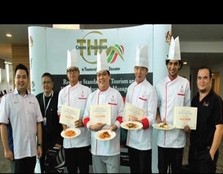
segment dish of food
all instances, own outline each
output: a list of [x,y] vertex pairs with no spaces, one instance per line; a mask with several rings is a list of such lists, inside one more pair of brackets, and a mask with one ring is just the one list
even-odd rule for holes
[[125,121],[121,123],[121,127],[128,130],[137,130],[142,128],[143,127],[142,123],[135,121]]
[[105,141],[113,139],[116,135],[117,134],[113,131],[109,130],[99,130],[101,131],[97,131],[95,135],[95,138],[102,141]]
[[80,135],[81,132],[80,129],[74,128],[67,128],[67,129],[61,132],[61,136],[65,138],[74,138]]
[[166,130],[170,130],[174,128],[174,126],[166,122],[162,122],[160,123],[154,123],[152,126],[157,129]]

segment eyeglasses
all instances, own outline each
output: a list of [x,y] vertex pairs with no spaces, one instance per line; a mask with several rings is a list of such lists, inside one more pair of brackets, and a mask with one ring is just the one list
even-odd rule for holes
[[51,81],[43,81],[42,83],[43,85],[47,84],[51,84]]
[[76,69],[68,69],[67,72],[70,73],[75,72],[79,72],[79,69],[75,68]]

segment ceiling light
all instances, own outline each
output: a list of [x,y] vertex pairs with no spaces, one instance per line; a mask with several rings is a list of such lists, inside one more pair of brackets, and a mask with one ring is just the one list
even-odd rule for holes
[[7,32],[6,37],[12,37],[12,36],[9,32],[8,34]]
[[182,63],[185,65],[188,63],[186,61]]
[[80,24],[53,24],[53,28],[64,29],[80,29]]

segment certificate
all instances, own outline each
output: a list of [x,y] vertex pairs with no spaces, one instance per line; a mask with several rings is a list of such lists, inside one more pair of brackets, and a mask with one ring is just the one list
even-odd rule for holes
[[145,112],[144,110],[133,105],[127,102],[125,104],[124,111],[123,115],[124,121],[128,121],[131,120],[131,117],[140,120],[145,116]]
[[76,109],[76,108],[64,105],[63,104],[61,110],[60,121],[58,121],[62,124],[65,124],[71,127],[75,127],[75,121],[79,119],[80,117],[80,109]]
[[174,126],[175,128],[184,129],[184,127],[188,125],[190,128],[191,129],[196,130],[197,120],[197,107],[174,107]]
[[101,123],[109,125],[111,125],[111,106],[109,105],[91,105],[90,108],[90,123],[92,124]]

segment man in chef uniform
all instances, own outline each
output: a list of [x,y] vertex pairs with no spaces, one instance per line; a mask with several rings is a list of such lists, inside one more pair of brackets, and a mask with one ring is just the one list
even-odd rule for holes
[[[107,62],[107,56],[105,51],[102,51],[100,55],[98,52],[97,59],[97,79],[98,89],[91,93],[88,98],[84,115],[84,123],[91,132],[91,142],[92,164],[94,173],[120,173],[120,124],[122,120],[122,116],[124,107],[123,99],[119,91],[111,87],[110,88],[110,84],[111,74],[110,74]],[[97,123],[91,124],[90,105],[108,105],[111,109],[111,114],[110,125],[102,123]],[[117,135],[112,139],[106,141],[98,140],[95,135],[99,131],[103,129],[114,131]]]
[[136,52],[136,60],[134,70],[135,76],[135,80],[128,88],[126,96],[126,102],[130,103],[135,106],[145,111],[145,115],[141,118],[129,118],[133,121],[137,121],[143,124],[143,128],[139,130],[135,131],[130,130],[128,131],[126,144],[128,147],[129,158],[130,168],[131,173],[152,173],[151,165],[152,151],[152,125],[155,121],[157,108],[157,96],[155,88],[150,84],[146,78],[148,71],[148,45],[138,45]]
[[[88,130],[84,126],[82,120],[83,114],[88,96],[91,92],[90,88],[79,83],[79,79],[80,71],[78,67],[78,60],[79,56],[75,48],[71,51],[67,50],[67,76],[69,83],[67,86],[60,90],[58,98],[58,116],[61,112],[62,105],[66,105],[80,110],[80,119],[75,122],[75,127],[80,129],[81,133],[79,136],[72,138],[64,138],[63,142],[63,146],[65,150],[65,164],[69,173],[77,173],[78,171],[81,173],[89,173],[89,169],[90,155],[89,151],[90,147],[90,134]],[[69,126],[65,124],[62,124],[64,130],[68,128]]]
[[[156,87],[158,98],[158,106],[157,115],[156,119],[157,123],[164,122],[173,125],[174,111],[174,106],[190,106],[191,99],[190,96],[190,86],[189,81],[185,78],[179,76],[179,72],[182,67],[182,64],[180,50],[179,37],[175,38],[175,40],[172,36],[171,40],[168,57],[166,61],[166,65],[168,73],[166,77],[157,83]],[[184,129],[175,129],[177,128],[169,130],[158,130],[158,136],[157,140],[158,150],[158,167],[159,173],[167,173],[168,170],[174,173],[180,173],[181,168],[182,164],[183,154],[184,147],[186,143],[186,137]]]

